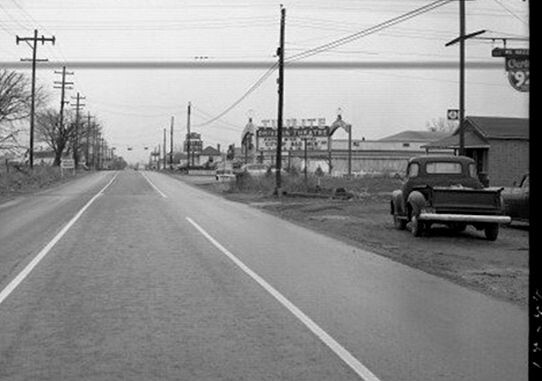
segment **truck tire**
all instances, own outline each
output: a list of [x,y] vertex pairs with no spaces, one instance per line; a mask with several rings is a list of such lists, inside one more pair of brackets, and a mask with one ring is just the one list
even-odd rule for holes
[[410,229],[413,236],[418,237],[422,236],[424,229],[424,222],[419,220],[417,216],[412,216],[410,222]]
[[403,219],[399,218],[399,216],[394,214],[393,216],[394,224],[395,228],[399,230],[405,230],[407,222],[405,219]]
[[489,241],[494,241],[497,239],[499,231],[499,225],[495,223],[493,224],[487,224],[484,229],[486,239],[491,240]]

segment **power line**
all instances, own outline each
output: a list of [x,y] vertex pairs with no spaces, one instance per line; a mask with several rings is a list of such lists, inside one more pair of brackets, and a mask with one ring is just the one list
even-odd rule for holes
[[515,18],[521,22],[526,25],[527,25],[529,24],[514,12],[503,4],[500,0],[493,0],[502,7],[508,13]]
[[15,19],[6,9],[5,7],[0,4],[0,8],[5,14],[9,18],[15,22],[20,28],[25,29],[26,29],[26,26],[22,24],[19,20]]
[[[211,118],[215,116],[212,114],[203,110],[198,106],[199,107],[196,107],[192,105],[192,110],[195,111],[197,112],[195,113],[199,113],[202,115],[199,117]],[[220,119],[219,122],[233,127],[237,129],[235,130],[238,131],[239,127],[240,126],[236,124],[225,120],[224,119]]]
[[278,66],[278,63],[274,63],[253,85],[251,85],[249,89],[239,98],[223,111],[219,114],[213,118],[212,118],[207,121],[193,126],[198,127],[207,125],[219,119],[233,109],[239,104],[254,91],[263,84],[268,77],[273,73]]
[[431,3],[398,16],[361,31],[338,39],[311,49],[301,53],[296,54],[288,58],[286,62],[291,62],[309,57],[330,49],[340,46],[392,26],[442,6],[454,0],[438,0]]

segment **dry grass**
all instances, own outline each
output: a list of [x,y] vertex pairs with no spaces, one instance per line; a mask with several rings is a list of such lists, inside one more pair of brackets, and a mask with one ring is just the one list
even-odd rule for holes
[[[400,187],[401,181],[389,175],[378,175],[350,178],[342,178],[326,176],[321,176],[309,175],[306,180],[303,175],[291,174],[285,174],[282,178],[282,189],[288,193],[299,192],[327,194],[331,194],[336,188],[343,188],[347,191],[359,194],[375,194],[388,193]],[[263,176],[251,176],[243,172],[237,176],[235,181],[231,181],[228,192],[233,193],[272,193],[275,187],[275,174],[270,174]]]
[[[9,172],[3,171],[0,175],[0,196],[9,196],[15,194],[23,193],[34,190],[40,189],[58,182],[62,179],[59,167],[41,166],[35,166],[33,170],[23,167],[19,169],[11,168]],[[65,178],[73,176],[74,175],[70,171],[65,171]]]

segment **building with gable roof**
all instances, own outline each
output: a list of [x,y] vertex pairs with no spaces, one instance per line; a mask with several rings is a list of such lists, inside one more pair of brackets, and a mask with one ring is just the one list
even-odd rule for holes
[[[495,186],[511,186],[514,182],[521,178],[523,174],[529,171],[529,119],[519,118],[473,116],[466,116],[465,121],[464,140],[465,154],[476,161],[478,173],[486,176],[490,185]],[[423,146],[427,153],[447,148],[453,150],[457,153],[459,149],[459,132],[457,128],[452,135]]]

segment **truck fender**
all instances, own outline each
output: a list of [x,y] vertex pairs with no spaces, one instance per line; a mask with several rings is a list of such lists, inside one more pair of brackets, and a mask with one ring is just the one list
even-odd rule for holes
[[392,215],[406,215],[406,211],[404,207],[402,192],[401,190],[396,190],[392,192],[391,209],[390,211]]
[[416,216],[420,214],[422,209],[427,206],[427,201],[422,193],[418,191],[412,191],[408,196],[407,203],[410,207],[411,209],[412,215]]

